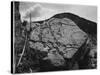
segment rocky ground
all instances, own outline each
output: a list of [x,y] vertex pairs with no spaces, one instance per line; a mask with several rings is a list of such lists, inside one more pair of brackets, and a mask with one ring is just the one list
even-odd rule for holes
[[[40,72],[52,71],[65,70],[70,70],[87,69],[92,69],[96,68],[97,65],[96,64],[97,59],[96,54],[97,54],[96,47],[96,37],[93,37],[97,35],[95,34],[91,34],[81,29],[77,23],[70,18],[65,16],[66,17],[57,16],[57,15],[43,21],[31,22],[31,24],[26,21],[25,21],[22,23],[20,19],[21,18],[15,20],[15,58],[16,73],[21,73]],[[17,9],[16,13],[16,17],[14,18],[18,18],[19,15],[20,16]],[[66,13],[61,13],[62,16]],[[84,26],[88,24],[84,23]],[[74,15],[70,15],[70,17],[72,16]],[[68,13],[65,14],[69,15]],[[79,20],[78,18],[77,20]]]

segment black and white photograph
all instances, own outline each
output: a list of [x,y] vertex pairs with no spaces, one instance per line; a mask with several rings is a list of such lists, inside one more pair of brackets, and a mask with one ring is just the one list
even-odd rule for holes
[[87,5],[83,5],[65,4],[47,3],[35,2],[15,1],[11,1],[11,73],[16,74],[30,73],[43,72],[65,71],[85,70],[97,69],[97,21],[97,6]]

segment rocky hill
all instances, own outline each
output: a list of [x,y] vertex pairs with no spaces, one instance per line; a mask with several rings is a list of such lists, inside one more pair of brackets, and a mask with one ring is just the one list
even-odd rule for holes
[[20,15],[18,5],[19,7],[19,3],[15,3],[15,40],[14,44],[15,50],[15,59],[16,73],[20,73],[39,72],[54,71],[63,70],[67,70],[88,69],[92,69],[96,68],[96,52],[97,54],[96,47],[96,43],[97,29],[97,25],[96,23],[85,19],[71,13],[60,13],[56,14],[50,18],[42,21],[38,21],[29,23],[26,21],[25,21],[22,23],[20,19]]

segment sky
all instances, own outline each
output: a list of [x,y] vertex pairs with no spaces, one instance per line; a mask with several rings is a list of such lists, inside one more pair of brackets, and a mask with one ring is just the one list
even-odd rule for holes
[[43,20],[47,19],[58,13],[60,13],[67,12],[65,13],[69,12],[77,15],[84,18],[92,21],[97,22],[97,7],[96,6],[92,6],[80,5],[64,4],[57,4],[45,3],[31,2],[20,2],[20,7],[21,19],[22,21],[25,20],[29,21],[29,16],[31,12],[32,21],[36,21]]

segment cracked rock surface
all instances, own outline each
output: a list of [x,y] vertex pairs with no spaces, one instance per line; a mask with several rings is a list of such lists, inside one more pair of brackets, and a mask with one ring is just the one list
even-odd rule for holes
[[[96,58],[97,53],[96,44],[97,46],[96,35],[96,31],[95,26],[97,25],[93,22],[86,20],[75,15],[70,13],[64,13],[56,14],[50,18],[42,21],[31,22],[31,24],[27,22],[23,22],[22,24],[19,15],[20,15],[16,9],[16,16],[18,15],[18,17],[16,17],[15,25],[16,25],[15,30],[16,30],[15,37],[15,55],[16,65],[15,63],[16,69],[16,73],[20,73],[35,72],[55,71],[61,70],[86,69],[93,69],[97,67],[97,56]],[[90,28],[90,26],[92,30],[94,27],[93,33],[93,35],[91,31]],[[84,27],[87,26],[86,28]]]

